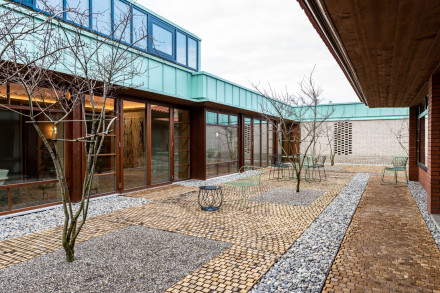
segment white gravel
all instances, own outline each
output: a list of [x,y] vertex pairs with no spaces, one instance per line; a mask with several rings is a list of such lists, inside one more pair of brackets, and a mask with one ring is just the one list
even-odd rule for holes
[[[195,179],[187,180],[175,183],[174,184],[190,187],[211,186],[217,186],[223,184],[227,182],[234,181],[240,179],[240,173],[232,173],[234,174],[230,174],[213,178],[212,178],[205,180],[197,180]],[[248,172],[241,173],[241,179],[247,173],[252,176],[252,171],[246,171]]]
[[140,226],[130,226],[76,245],[75,249],[76,259],[73,263],[66,263],[63,249],[58,251],[0,270],[0,292],[146,292],[162,292],[226,249],[230,248],[232,244],[153,229]]
[[419,182],[410,181],[408,186],[413,197],[432,235],[434,240],[440,250],[440,232],[438,226],[434,222],[434,221],[428,213],[427,210],[427,193],[426,191]]
[[349,225],[371,175],[364,173],[358,173],[315,220],[310,226],[274,265],[269,270],[253,288],[251,292],[255,293],[266,292],[320,292]]
[[[64,221],[64,214],[62,206],[56,206],[56,207],[23,215],[0,219],[0,241],[6,239],[19,236],[62,225]],[[149,202],[148,200],[116,195],[115,196],[96,198],[91,199],[89,205],[88,218],[112,212],[117,210],[139,205]],[[79,204],[74,204],[74,211],[78,205]]]

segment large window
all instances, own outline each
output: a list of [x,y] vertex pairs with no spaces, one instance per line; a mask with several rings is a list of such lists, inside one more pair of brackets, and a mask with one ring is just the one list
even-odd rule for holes
[[15,0],[15,1],[49,13],[63,10],[69,8],[77,10],[80,13],[72,12],[66,12],[62,19],[107,36],[111,36],[116,40],[129,44],[133,44],[137,48],[184,66],[195,70],[199,69],[198,59],[199,41],[189,34],[171,25],[148,13],[141,8],[126,1],[122,0],[68,0],[64,1],[58,0],[51,0],[44,2],[40,0],[32,1],[27,1]]
[[[28,105],[25,90],[20,86],[12,84],[0,88],[1,103],[8,103],[10,108],[18,112],[13,112],[9,110],[0,110],[0,126],[3,138],[0,142],[0,212],[25,208],[32,206],[51,203],[61,201],[55,168],[49,153],[42,140],[36,131],[33,125],[27,117],[19,114],[28,114],[29,110],[25,109]],[[54,125],[48,121],[45,115],[38,115],[38,124],[45,138],[49,140],[52,145],[56,144],[60,157],[64,161],[64,141],[55,140],[64,138],[64,128],[63,124]],[[35,101],[41,101],[44,96],[45,102],[50,102],[51,97],[55,94],[48,89],[40,88],[34,96]],[[55,119],[59,119],[62,114],[54,110],[45,113]]]
[[133,9],[133,42],[136,47],[143,49],[147,49],[148,40],[147,35],[148,28],[147,15],[141,11],[136,9]]
[[126,3],[119,0],[114,0],[114,36],[116,39],[126,43],[130,43],[131,42],[130,38],[131,34],[131,7]]
[[170,109],[167,107],[156,105],[151,105],[151,180],[152,184],[164,183],[170,181],[170,113]]
[[[98,194],[114,192],[116,187],[116,143],[115,124],[113,123],[110,128],[109,134],[105,136],[104,141],[97,159],[94,176],[91,187],[91,194]],[[85,98],[85,108],[88,113],[85,119],[90,119],[87,122],[88,134],[91,131],[93,122],[91,121],[92,109],[92,98],[93,100],[95,115],[99,115],[101,110],[103,109],[103,97],[97,96],[91,97],[87,95]],[[115,108],[115,100],[107,97],[105,104],[105,114],[107,118],[113,118],[115,115],[114,106]],[[98,118],[94,123],[98,123]]]
[[146,105],[147,104],[123,100],[124,142],[124,150],[123,155],[124,169],[123,173],[124,179],[124,189],[127,189],[139,187],[147,185],[147,176],[146,137]]
[[174,180],[180,180],[189,178],[190,174],[190,168],[189,170],[190,160],[190,142],[190,134],[189,129],[190,125],[189,116],[189,111],[185,110],[178,109],[174,109]]
[[112,31],[111,24],[112,17],[111,16],[111,1],[107,0],[92,0],[92,17],[93,29],[98,32],[106,35],[110,35]]
[[428,98],[425,98],[425,101],[419,105],[417,129],[418,134],[417,141],[417,156],[419,165],[422,165],[422,167],[428,167],[428,129],[429,125],[428,106]]
[[178,63],[186,65],[187,63],[187,36],[179,32],[177,32],[176,37],[176,43],[177,41],[176,48],[176,60]]
[[171,27],[168,26],[163,24],[159,24],[158,22],[153,22],[152,27],[152,32],[153,46],[152,50],[157,51],[158,51],[158,54],[163,53],[171,57],[173,56],[173,46],[174,32]]
[[197,53],[198,49],[197,47],[197,43],[194,39],[190,38],[188,38],[188,67],[190,67],[194,69],[197,69],[197,62],[198,62],[197,58],[198,54]]
[[209,177],[236,172],[238,171],[238,116],[212,112],[207,112],[206,119],[206,165],[207,163],[206,175]]

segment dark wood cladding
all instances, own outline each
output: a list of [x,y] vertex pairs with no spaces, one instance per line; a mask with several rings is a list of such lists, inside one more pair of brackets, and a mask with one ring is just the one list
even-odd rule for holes
[[192,138],[190,141],[190,171],[192,179],[196,179],[205,180],[206,178],[206,128],[205,107],[195,107],[191,109],[190,116],[190,137]]
[[363,1],[341,0],[297,0],[300,4],[340,65],[359,97],[371,107],[401,107],[416,106],[424,97],[420,93],[430,76],[440,72],[440,4],[438,0],[403,1],[393,0],[385,1],[381,0]]

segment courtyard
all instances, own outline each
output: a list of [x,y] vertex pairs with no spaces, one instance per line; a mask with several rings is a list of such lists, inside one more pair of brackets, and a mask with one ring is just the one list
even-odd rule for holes
[[162,187],[92,201],[90,215],[79,237],[74,263],[66,263],[61,245],[61,223],[56,223],[55,209],[26,215],[0,219],[0,287],[2,292],[246,292],[279,292],[406,291],[420,291],[435,292],[440,288],[440,231],[426,211],[426,193],[417,181],[403,184],[404,177],[399,177],[399,184],[383,184],[380,176],[383,166],[338,165],[327,168],[327,181],[302,181],[300,194],[294,192],[296,182],[292,180],[269,180],[268,167],[262,177],[263,205],[259,188],[249,190],[250,205],[257,205],[246,210],[238,192],[224,188],[224,203],[218,211],[202,211],[197,202],[198,188],[201,184],[220,185],[236,179],[236,174],[202,181],[189,180]]

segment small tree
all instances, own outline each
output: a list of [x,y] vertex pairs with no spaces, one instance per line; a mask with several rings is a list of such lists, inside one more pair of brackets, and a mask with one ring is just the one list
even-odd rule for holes
[[401,121],[400,119],[398,126],[394,127],[388,123],[387,124],[387,125],[393,134],[393,135],[396,139],[398,143],[407,156],[409,155],[409,135],[408,131],[409,127],[409,119],[402,119]]
[[[264,97],[266,102],[261,103],[262,115],[265,120],[269,120],[277,125],[278,132],[277,139],[278,143],[281,147],[281,152],[293,166],[293,171],[297,180],[296,192],[300,192],[300,183],[302,179],[301,173],[305,164],[307,163],[307,154],[316,157],[317,153],[316,144],[319,129],[332,113],[331,111],[321,111],[318,107],[321,101],[319,98],[322,93],[322,88],[316,84],[313,76],[315,68],[309,74],[305,75],[301,82],[299,82],[299,89],[298,94],[292,95],[286,90],[282,92],[278,92],[270,87],[263,89],[258,85],[253,85],[256,90]],[[292,153],[295,157],[291,157]]]
[[[132,45],[125,45],[121,43],[131,29],[131,11],[116,10],[114,30],[108,32],[109,37],[87,34],[80,27],[64,23],[61,16],[67,14],[70,20],[80,25],[87,26],[90,12],[86,10],[82,11],[78,8],[61,9],[50,5],[50,1],[43,0],[38,2],[49,15],[29,10],[14,3],[2,2],[0,8],[0,63],[0,85],[12,83],[21,85],[21,94],[26,97],[29,107],[28,111],[15,110],[7,105],[0,105],[25,117],[34,127],[49,154],[54,165],[63,203],[64,219],[62,242],[66,255],[66,262],[74,261],[74,248],[78,235],[86,221],[88,211],[91,188],[97,164],[98,156],[103,145],[106,135],[110,133],[116,119],[108,110],[107,104],[117,91],[136,76],[143,74],[146,70],[140,59],[140,55],[131,48],[148,37],[145,31],[136,31],[136,37]],[[85,164],[81,200],[76,210],[71,201],[60,145],[65,142],[80,144],[85,154]],[[54,135],[56,127],[68,123],[80,123],[84,131],[79,137],[67,138],[58,138]],[[45,137],[41,128],[43,123],[49,123],[52,129],[52,138]],[[80,118],[72,119],[73,112],[80,113]],[[57,108],[57,113],[52,112]]]

